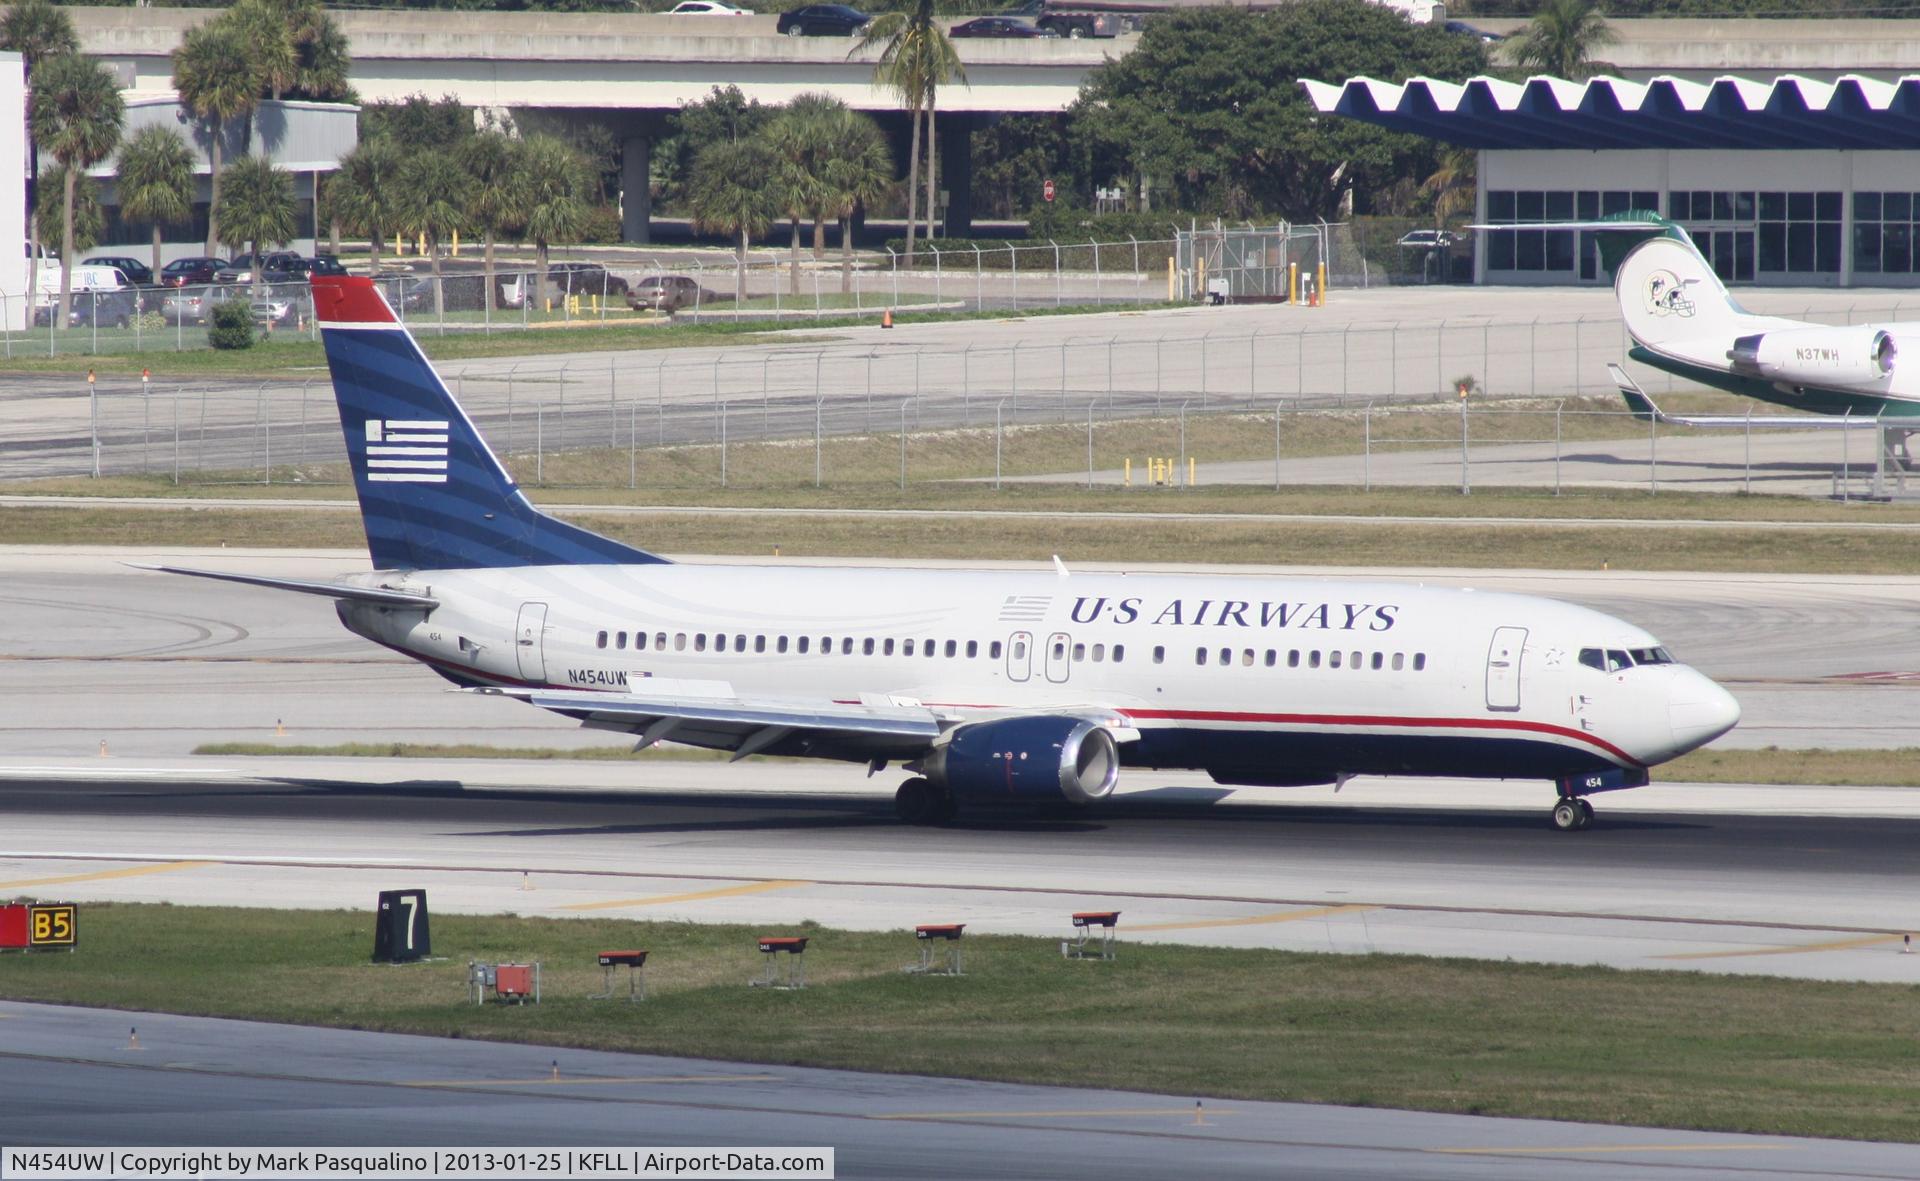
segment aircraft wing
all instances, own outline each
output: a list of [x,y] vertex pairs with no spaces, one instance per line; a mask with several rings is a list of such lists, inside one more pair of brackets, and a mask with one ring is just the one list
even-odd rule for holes
[[735,696],[725,683],[660,681],[651,685],[643,678],[626,692],[553,689],[484,689],[471,691],[519,697],[536,706],[579,720],[585,727],[637,734],[636,751],[668,738],[678,743],[733,752],[735,760],[757,753],[789,753],[861,758],[911,757],[925,752],[946,726],[930,707],[916,703],[851,703],[820,699],[779,699]]
[[1696,428],[1825,430],[1870,428],[1876,425],[1876,418],[1869,416],[1832,415],[1676,415],[1665,413],[1617,363],[1608,363],[1608,372],[1633,415],[1643,421],[1654,421],[1661,424]]
[[512,697],[580,721],[584,727],[635,734],[637,751],[662,740],[732,752],[735,761],[755,753],[808,755],[867,761],[916,758],[925,754],[944,733],[968,721],[1036,713],[1083,718],[1106,727],[1118,743],[1139,740],[1132,719],[1110,708],[1091,705],[963,717],[910,699],[873,696],[859,702],[738,696],[727,682],[641,679],[624,691],[480,688],[463,691]]

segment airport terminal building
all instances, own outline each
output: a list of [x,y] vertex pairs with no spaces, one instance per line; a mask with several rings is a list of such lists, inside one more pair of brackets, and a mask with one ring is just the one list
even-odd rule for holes
[[[1831,82],[1786,75],[1768,82],[1724,76],[1709,83],[1662,76],[1643,83],[1605,76],[1582,83],[1537,77],[1520,84],[1481,76],[1460,84],[1416,77],[1400,85],[1362,78],[1342,84],[1304,83],[1318,110],[1479,149],[1476,222],[1503,225],[1582,220],[1634,208],[1655,210],[1685,225],[1726,282],[1791,286],[1920,286],[1920,75],[1887,82],[1850,75]],[[1518,228],[1474,234],[1474,275],[1480,283],[1554,285],[1608,283],[1592,234]]]

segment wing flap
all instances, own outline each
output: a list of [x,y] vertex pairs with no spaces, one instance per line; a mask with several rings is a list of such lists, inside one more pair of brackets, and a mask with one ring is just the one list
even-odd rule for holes
[[472,691],[521,697],[533,705],[579,720],[586,727],[637,734],[642,747],[667,738],[679,743],[746,754],[820,748],[875,754],[909,754],[927,749],[943,730],[942,720],[926,706],[851,704],[817,699],[799,700],[694,694],[565,690],[514,690],[486,689]]

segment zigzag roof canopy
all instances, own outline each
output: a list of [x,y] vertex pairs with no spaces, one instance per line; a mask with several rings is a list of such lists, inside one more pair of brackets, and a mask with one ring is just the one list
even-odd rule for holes
[[1309,80],[1301,81],[1316,109],[1477,149],[1561,149],[1588,150],[1666,148],[1896,150],[1920,148],[1920,75],[1909,75],[1892,82],[1850,75],[1831,82],[1784,74],[1769,82],[1723,75],[1708,83],[1663,76],[1644,82],[1601,76],[1582,83],[1537,75],[1522,83],[1481,76],[1459,83],[1420,77],[1398,84],[1362,77],[1339,85]]

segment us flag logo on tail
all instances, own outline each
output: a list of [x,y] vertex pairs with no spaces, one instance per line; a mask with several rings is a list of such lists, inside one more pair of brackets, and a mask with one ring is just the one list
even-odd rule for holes
[[384,420],[370,419],[365,422],[368,480],[376,482],[446,483],[448,460],[448,420]]

